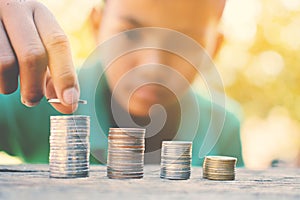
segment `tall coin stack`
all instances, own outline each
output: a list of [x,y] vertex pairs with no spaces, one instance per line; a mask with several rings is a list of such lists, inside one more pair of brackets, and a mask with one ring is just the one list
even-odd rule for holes
[[50,171],[50,177],[55,178],[72,178],[89,177],[89,165],[90,145],[89,141],[90,131],[90,120],[89,116],[72,115],[68,116],[50,116],[50,136],[49,140],[50,144],[50,153],[49,157]]
[[234,180],[235,178],[235,170],[236,166],[237,158],[224,156],[206,156],[204,160],[203,167],[203,178],[209,179],[212,180],[225,180],[223,181],[230,180]]
[[192,146],[192,142],[178,141],[163,141],[162,145],[161,158],[161,173],[160,177],[164,179],[177,180],[185,180],[190,178],[191,172],[191,164]]
[[143,178],[144,173],[143,169],[144,165],[145,136],[145,129],[137,128],[110,128],[108,138],[108,145],[107,176],[112,179],[136,179]]

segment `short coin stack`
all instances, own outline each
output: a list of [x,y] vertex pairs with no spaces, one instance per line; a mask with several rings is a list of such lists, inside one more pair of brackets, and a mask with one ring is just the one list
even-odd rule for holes
[[145,129],[137,128],[110,128],[109,133],[108,140],[108,144],[107,177],[114,179],[136,179],[143,178],[144,172],[143,170],[144,166],[144,161],[145,139]]
[[223,181],[230,180],[234,180],[235,178],[235,171],[237,159],[233,157],[221,156],[206,156],[203,165],[203,178],[204,178],[212,180],[225,180]]
[[192,146],[192,142],[178,141],[163,141],[162,145],[161,160],[161,173],[160,177],[164,179],[177,180],[185,180],[190,178],[191,172],[191,162]]
[[50,177],[55,178],[70,178],[89,177],[89,164],[90,146],[89,142],[90,130],[90,119],[88,116],[74,115],[68,116],[50,116],[50,136],[49,140],[50,144],[50,153],[49,157],[50,171]]

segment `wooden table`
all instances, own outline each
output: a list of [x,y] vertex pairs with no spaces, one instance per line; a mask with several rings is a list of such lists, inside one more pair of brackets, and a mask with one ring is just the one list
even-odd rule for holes
[[19,199],[26,200],[39,199],[43,200],[52,199],[56,200],[63,199],[75,200],[80,199],[120,199],[124,200],[129,199],[153,199],[157,200],[168,199],[174,200],[179,199],[235,199],[239,200],[256,199],[268,199],[272,200],[277,199],[300,199],[300,169],[286,168],[273,168],[263,171],[255,171],[244,169],[237,169],[236,181],[213,181],[202,179],[202,168],[192,168],[192,176],[190,180],[178,181],[163,180],[159,178],[159,166],[145,166],[145,178],[137,180],[113,180],[106,177],[106,166],[91,166],[90,178],[72,179],[49,179],[48,165],[23,165],[19,166],[0,166],[0,199],[11,200]]

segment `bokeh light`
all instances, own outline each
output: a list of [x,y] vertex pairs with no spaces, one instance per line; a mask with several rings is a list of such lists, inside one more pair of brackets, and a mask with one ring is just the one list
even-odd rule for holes
[[292,165],[299,159],[300,151],[300,131],[299,127],[300,113],[299,103],[300,89],[299,83],[300,75],[299,61],[300,43],[300,0],[261,0],[257,1],[247,0],[242,1],[234,0],[228,0],[226,11],[223,20],[223,28],[226,39],[224,47],[220,52],[217,62],[225,82],[227,94],[232,98],[239,102],[244,112],[244,119],[242,123],[242,135],[244,155],[246,166],[253,168],[268,168],[274,160],[280,160]]

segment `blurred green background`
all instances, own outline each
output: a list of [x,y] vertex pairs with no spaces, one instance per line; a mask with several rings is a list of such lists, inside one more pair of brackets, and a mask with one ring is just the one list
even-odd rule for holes
[[[292,166],[299,164],[300,152],[300,61],[300,0],[228,0],[220,28],[225,37],[225,42],[215,61],[224,82],[227,96],[238,102],[242,111],[238,113],[241,117],[242,125],[241,129],[243,146],[243,152],[246,166],[250,168],[265,168],[270,166],[273,160],[281,160]],[[80,66],[88,55],[95,47],[95,43],[88,18],[92,8],[101,4],[101,0],[62,0],[58,1],[48,0],[42,0],[54,13],[63,28],[69,36],[76,66]],[[19,163],[18,159],[13,161],[6,158],[8,163]]]

